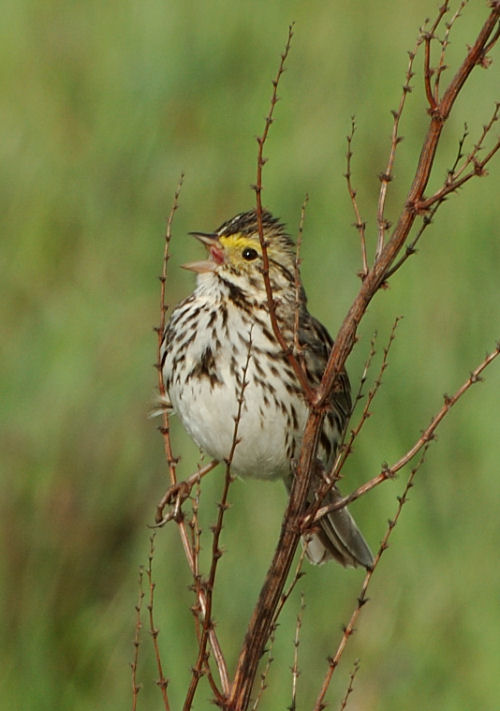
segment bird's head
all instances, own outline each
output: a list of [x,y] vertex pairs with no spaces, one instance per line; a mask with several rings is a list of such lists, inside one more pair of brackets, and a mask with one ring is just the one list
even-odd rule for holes
[[[204,243],[208,251],[208,259],[185,264],[185,268],[201,274],[212,273],[224,280],[255,291],[264,290],[262,246],[259,237],[259,228],[256,210],[239,214],[222,224],[218,229],[211,233],[197,232],[190,233]],[[263,237],[265,241],[269,264],[269,274],[272,287],[280,290],[295,283],[295,245],[285,231],[284,225],[267,211],[263,211],[262,216]]]

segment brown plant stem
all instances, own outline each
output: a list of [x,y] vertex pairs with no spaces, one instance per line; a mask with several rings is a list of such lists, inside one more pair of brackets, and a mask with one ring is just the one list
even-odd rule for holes
[[[155,517],[156,525],[161,527],[170,520],[177,518],[178,512],[182,504],[189,496],[193,487],[200,482],[203,477],[215,468],[218,464],[218,460],[213,460],[206,465],[200,468],[186,479],[175,483],[170,486],[158,504]],[[164,508],[170,504],[174,504],[174,508],[164,516]]]
[[394,518],[390,520],[371,569],[366,572],[356,604],[348,623],[344,628],[340,642],[334,655],[328,659],[328,668],[319,692],[313,711],[322,711],[326,708],[324,700],[333,676],[348,643],[356,628],[356,624],[362,609],[368,600],[367,595],[368,588],[381,558],[388,546],[389,539],[400,517],[402,510],[408,499],[408,494],[413,485],[414,477],[424,461],[428,445],[428,442],[421,455],[420,459],[412,470],[409,475],[402,495],[398,497],[398,502]]
[[[412,183],[403,209],[390,238],[371,267],[338,333],[327,364],[322,381],[311,402],[310,413],[306,426],[298,466],[294,478],[277,548],[249,624],[238,662],[226,709],[233,711],[245,711],[248,705],[259,661],[272,628],[274,610],[279,601],[300,537],[300,523],[309,489],[325,407],[333,387],[354,345],[359,324],[372,298],[383,283],[388,270],[405,244],[418,212],[419,202],[423,199],[444,124],[465,82],[475,66],[484,62],[486,48],[491,49],[493,33],[500,16],[500,2],[491,2],[490,13],[475,41],[436,107],[431,113],[429,125]],[[256,191],[258,211],[262,209],[260,201],[261,182]],[[259,165],[261,171],[263,140],[259,144]],[[272,307],[272,293],[268,294],[269,303]]]
[[352,150],[352,146],[355,130],[356,129],[354,115],[351,119],[351,131],[347,138],[346,167],[346,172],[344,176],[346,180],[349,195],[356,220],[354,224],[360,236],[360,240],[362,264],[362,268],[358,275],[363,280],[368,272],[368,262],[366,242],[366,222],[362,219],[357,200],[357,192],[353,186],[352,181],[352,170],[351,163],[353,154]]
[[307,520],[307,524],[311,525],[325,515],[346,506],[367,493],[386,480],[392,478],[424,448],[431,442],[440,423],[462,396],[469,390],[471,386],[481,381],[481,374],[500,354],[500,341],[495,350],[488,354],[484,359],[471,373],[469,377],[452,396],[445,395],[443,405],[412,447],[396,462],[391,466],[384,466],[379,474],[360,486],[348,496],[343,497],[332,504],[319,508],[311,521]]
[[170,705],[167,692],[168,680],[164,675],[158,640],[159,631],[155,624],[154,617],[154,593],[156,585],[153,580],[152,571],[152,565],[154,554],[154,543],[155,533],[150,538],[150,551],[148,561],[148,567],[146,571],[149,587],[149,601],[147,607],[148,612],[150,633],[153,641],[154,652],[159,676],[157,683],[161,691],[163,703],[165,711],[170,711]]
[[262,200],[262,173],[266,160],[263,155],[263,151],[273,119],[274,108],[279,99],[277,93],[279,82],[285,69],[285,65],[290,49],[293,36],[293,23],[289,27],[287,40],[276,76],[272,83],[273,88],[269,110],[265,120],[265,126],[262,135],[257,138],[258,147],[257,166],[257,176],[256,183],[253,187],[256,195],[256,210],[260,243],[262,251],[262,271],[269,309],[269,313],[272,329],[276,339],[294,371],[300,383],[308,401],[312,399],[313,392],[309,384],[306,372],[294,354],[293,345],[286,342],[280,328],[276,314],[276,309],[269,274],[269,261],[266,242],[263,232],[262,215],[263,211]]
[[[238,430],[244,402],[244,394],[247,383],[246,378],[251,355],[252,344],[251,329],[248,338],[248,348],[246,360],[243,368],[240,392],[238,398],[238,408],[235,420],[231,449],[227,461],[222,496],[218,506],[218,514],[216,523],[213,529],[212,552],[210,569],[208,579],[204,585],[205,593],[205,607],[203,616],[202,633],[200,639],[197,659],[192,671],[192,676],[184,706],[184,711],[190,711],[199,680],[203,674],[204,669],[207,663],[207,645],[211,631],[214,629],[212,614],[213,594],[218,563],[222,555],[222,551],[220,547],[220,538],[222,531],[224,515],[229,506],[228,501],[229,488],[233,480],[231,472],[231,465],[238,442]],[[223,702],[222,696],[218,701]]]
[[[314,402],[315,409],[324,405],[330,393],[335,379],[343,367],[354,344],[358,326],[371,300],[384,280],[385,274],[404,244],[417,215],[419,202],[423,199],[423,195],[429,179],[436,151],[444,124],[462,87],[475,66],[481,63],[486,45],[500,17],[500,2],[494,2],[489,16],[480,31],[477,38],[445,92],[438,106],[438,110],[433,112],[418,163],[414,179],[409,191],[403,210],[390,239],[369,272],[337,335],[320,387]],[[313,426],[317,426],[313,411],[305,431],[311,432]],[[304,460],[310,458],[305,451]],[[309,440],[305,435],[304,440]]]
[[352,670],[350,674],[348,686],[345,693],[344,697],[341,702],[340,711],[345,711],[348,701],[349,697],[352,693],[354,689],[354,683],[355,679],[360,667],[360,660],[355,660]]
[[137,681],[137,673],[142,625],[141,615],[142,605],[145,595],[143,588],[143,581],[144,571],[141,566],[139,573],[139,577],[138,584],[139,588],[138,599],[135,607],[136,615],[136,620],[134,640],[134,653],[133,660],[131,664],[132,680],[132,711],[136,711],[137,707],[138,697],[141,687]]
[[[168,410],[164,409],[162,415],[163,424],[160,428],[163,436],[165,454],[168,465],[171,485],[158,507],[156,516],[157,522],[161,525],[172,519],[176,521],[187,562],[193,578],[195,594],[202,615],[206,613],[207,603],[206,594],[199,584],[199,579],[197,553],[190,541],[181,507],[183,499],[189,495],[192,487],[201,477],[215,466],[213,462],[197,472],[184,483],[177,483],[176,470],[178,459],[174,456],[171,443]],[[181,174],[167,221],[162,272],[160,279],[161,286],[160,293],[160,325],[155,329],[158,335],[158,354],[157,359],[158,381],[158,388],[161,402],[167,401],[161,370],[161,346],[166,323],[167,306],[165,301],[167,269],[170,243],[172,238],[172,226],[175,213],[178,208],[180,193],[185,175]],[[214,628],[209,629],[208,635],[213,655],[219,672],[223,694],[227,694],[229,689],[229,679],[225,659]],[[173,509],[167,516],[163,517],[163,510],[165,505],[172,500],[175,491],[175,505]],[[213,680],[209,674],[210,683],[214,689]],[[159,648],[155,647],[157,651],[159,664]]]
[[[354,443],[371,413],[370,408],[377,394],[382,383],[382,377],[388,365],[388,358],[391,347],[396,337],[396,329],[402,317],[397,317],[394,322],[389,338],[388,344],[384,349],[382,362],[378,374],[373,385],[368,392],[367,399],[358,424],[351,432],[349,439],[342,444],[332,470],[324,475],[325,480],[321,487],[315,493],[315,500],[309,511],[304,518],[304,526],[313,524],[316,519],[315,513],[319,508],[324,498],[336,482],[340,479],[343,467],[347,459],[352,452]],[[372,342],[372,350],[375,344]]]

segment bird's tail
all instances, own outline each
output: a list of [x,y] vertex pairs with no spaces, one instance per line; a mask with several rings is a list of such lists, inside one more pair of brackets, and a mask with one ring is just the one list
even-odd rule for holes
[[[356,567],[360,565],[370,570],[373,564],[373,556],[367,543],[348,510],[344,507],[325,515],[319,520],[315,529],[303,536],[303,540],[308,560],[314,564],[321,564],[327,560],[334,559],[343,565]],[[334,503],[341,498],[340,492],[334,488],[323,501],[322,505]]]

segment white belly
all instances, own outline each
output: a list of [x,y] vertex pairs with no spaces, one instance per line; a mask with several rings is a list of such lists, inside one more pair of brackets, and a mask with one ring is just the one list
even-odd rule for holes
[[[221,374],[224,379],[223,385],[211,385],[208,379],[193,379],[181,389],[171,388],[170,393],[171,401],[185,428],[201,449],[220,461],[227,460],[230,455],[234,438],[238,439],[232,459],[233,471],[239,475],[266,478],[283,477],[288,474],[290,467],[286,433],[290,426],[288,418],[274,402],[264,407],[262,387],[252,382],[252,364],[250,360],[247,376],[248,384],[244,392],[240,418],[237,425],[235,421],[238,411],[238,393],[235,388],[235,383],[228,372]],[[303,429],[305,422],[300,417],[299,428]],[[296,440],[295,433],[289,432],[289,436]]]
[[[211,311],[198,315],[198,328],[190,335],[188,317],[179,317],[178,331],[185,320],[189,343],[182,349],[183,359],[179,359],[174,343],[168,345],[163,371],[170,400],[184,427],[202,450],[220,461],[227,460],[230,455],[235,434],[235,421],[245,365],[249,353],[248,342],[248,322],[243,320],[237,309],[231,309],[228,320],[229,330],[209,323]],[[269,338],[254,325],[241,414],[237,427],[237,442],[232,459],[233,470],[235,474],[265,478],[286,477],[290,471],[290,460],[298,453],[307,415],[306,405],[301,397],[286,390],[283,378],[276,375],[276,367],[283,368],[278,358],[278,345],[270,343]],[[208,348],[214,357],[211,370],[217,376],[210,377],[200,366]],[[240,333],[240,338],[227,336]],[[263,351],[271,352],[271,359]],[[287,381],[290,389],[290,374]]]

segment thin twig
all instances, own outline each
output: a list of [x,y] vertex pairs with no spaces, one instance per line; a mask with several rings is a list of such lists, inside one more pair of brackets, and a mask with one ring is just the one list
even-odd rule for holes
[[[297,236],[294,269],[295,302],[294,307],[293,345],[295,355],[300,359],[302,350],[299,339],[300,309],[302,301],[302,289],[300,273],[301,258],[300,255],[302,243],[305,217],[305,214],[309,198],[308,194],[306,194],[302,205]],[[304,367],[303,363],[301,361],[301,367]]]
[[379,474],[363,484],[350,494],[329,505],[319,508],[311,524],[317,521],[326,514],[344,507],[364,495],[383,482],[394,477],[396,473],[412,460],[421,449],[425,447],[434,438],[436,429],[444,418],[463,395],[475,384],[481,381],[481,373],[500,355],[500,341],[494,351],[487,355],[483,361],[472,371],[469,377],[452,396],[445,395],[443,405],[439,411],[434,417],[415,443],[400,459],[391,466],[384,466]]
[[276,625],[272,630],[269,641],[269,644],[264,652],[266,656],[266,662],[263,670],[260,676],[260,681],[259,688],[254,700],[252,707],[252,711],[257,711],[264,693],[268,687],[267,683],[271,666],[274,660],[272,654],[272,650],[275,639]]
[[296,620],[296,624],[294,640],[294,645],[293,664],[291,669],[292,675],[292,693],[290,706],[288,707],[290,711],[296,711],[297,707],[297,692],[298,680],[300,673],[298,660],[300,641],[300,634],[302,626],[303,616],[305,609],[305,600],[303,592],[301,596],[300,608]]
[[434,38],[432,34],[428,32],[423,37],[425,45],[424,74],[424,82],[426,95],[429,106],[428,113],[434,114],[437,110],[439,104],[436,100],[433,93],[431,83],[431,79],[433,72],[430,66],[430,62],[431,42]]
[[346,137],[347,141],[346,164],[346,172],[344,176],[346,179],[348,191],[356,220],[355,225],[360,237],[362,265],[361,271],[358,274],[362,281],[368,272],[368,266],[366,242],[366,234],[365,236],[366,223],[361,216],[356,197],[357,193],[352,184],[352,171],[351,162],[353,154],[352,150],[352,146],[355,130],[355,117],[351,116],[351,133]]
[[434,85],[434,99],[437,104],[440,100],[439,95],[439,88],[441,76],[447,68],[445,61],[446,52],[449,44],[449,39],[450,33],[456,21],[462,14],[462,12],[469,0],[462,0],[460,5],[445,26],[445,30],[443,38],[440,43],[441,45],[441,51],[438,64],[434,72],[435,76]]
[[[312,401],[308,398],[310,406],[309,415],[303,434],[302,445],[286,511],[283,520],[277,547],[253,612],[238,660],[227,706],[232,711],[243,711],[247,708],[261,655],[272,629],[273,611],[278,603],[299,542],[301,530],[300,523],[303,518],[326,407],[336,382],[355,343],[358,327],[372,299],[384,283],[384,276],[394,263],[405,244],[418,214],[417,205],[422,198],[430,177],[436,152],[444,125],[464,85],[472,71],[484,58],[483,52],[494,34],[500,15],[500,2],[491,3],[489,14],[457,71],[444,92],[440,104],[439,116],[431,116],[412,184],[408,192],[405,203],[390,237],[363,281],[359,291],[340,328],[328,359],[320,386],[316,389]],[[260,217],[260,236],[263,244],[261,195],[262,185],[262,144],[259,140],[257,200],[257,212]],[[268,301],[272,303],[272,294],[268,292]]]
[[204,476],[214,469],[218,462],[217,460],[213,460],[206,465],[200,468],[186,479],[171,485],[165,493],[157,506],[155,520],[158,527],[162,527],[166,522],[176,517],[175,513],[171,512],[165,518],[163,513],[166,506],[175,502],[175,506],[177,510],[189,496],[194,485],[198,484]]
[[[437,200],[433,206],[423,215],[421,224],[415,236],[406,246],[403,254],[386,273],[384,281],[388,281],[391,276],[401,268],[408,258],[416,253],[416,246],[427,227],[433,222],[434,215],[445,198],[444,197],[440,200]],[[459,170],[458,166],[464,155],[463,149],[468,133],[467,125],[465,125],[463,134],[459,141],[457,153],[455,160],[452,166],[448,171],[446,182],[448,184],[462,172],[466,166],[466,162]]]
[[[205,588],[200,571],[199,559],[201,548],[201,531],[198,518],[199,502],[201,491],[200,481],[196,485],[196,495],[191,497],[192,505],[192,514],[188,523],[191,533],[191,546],[193,553],[193,584],[192,589],[195,594],[195,602],[191,609],[195,620],[195,629],[198,645],[200,644],[202,634],[205,605],[199,602],[205,600]],[[224,687],[224,679],[227,679],[227,672],[224,658],[213,628],[211,629],[209,635],[213,658],[218,669],[223,686],[223,692],[221,693],[213,675],[208,654],[204,671],[212,690],[215,699],[219,702],[223,702],[223,696],[227,691],[227,683]]]
[[354,345],[358,326],[368,306],[375,294],[384,282],[384,276],[394,262],[405,243],[418,213],[419,204],[429,180],[442,130],[455,102],[470,74],[480,61],[484,50],[495,30],[500,17],[500,3],[494,2],[491,6],[491,11],[461,65],[445,91],[440,102],[439,118],[432,116],[430,122],[412,184],[407,196],[406,202],[391,237],[374,263],[362,285],[338,333],[325,370],[321,385],[314,401],[304,435],[300,471],[307,471],[310,467],[314,449],[322,419],[318,414],[330,395],[333,385],[342,369],[348,356]]
[[[445,0],[438,10],[438,13],[431,28],[427,31],[421,28],[420,35],[420,40],[423,40],[425,44],[424,61],[424,83],[427,101],[429,105],[428,112],[433,116],[439,116],[439,95],[438,91],[440,74],[444,71],[444,60],[445,50],[448,40],[448,36],[445,31],[445,39],[442,44],[442,50],[438,67],[437,76],[435,82],[434,90],[432,89],[431,80],[436,71],[431,68],[431,42],[437,39],[436,32],[444,16],[449,10],[449,0]],[[448,34],[456,18],[455,16],[449,25],[447,30]]]
[[[161,371],[161,349],[165,328],[167,307],[165,301],[165,288],[173,221],[175,213],[178,208],[180,192],[184,176],[181,175],[167,222],[165,237],[164,253],[162,274],[160,278],[161,285],[160,298],[160,326],[156,329],[158,336],[158,354],[157,358],[158,380],[158,386],[161,404],[168,401],[166,394]],[[199,550],[194,546],[188,534],[181,506],[183,487],[180,483],[174,507],[169,513],[161,519],[162,524],[171,519],[176,521],[185,556],[194,581],[194,588],[196,592],[198,604],[203,615],[206,609],[206,595],[199,585],[198,556]],[[174,457],[171,444],[168,414],[168,409],[164,407],[162,411],[163,424],[160,430],[163,436],[165,454],[169,469],[171,487],[165,496],[174,490],[177,485],[176,468],[179,459]],[[224,657],[215,630],[211,629],[209,633],[210,644],[219,671],[223,693],[227,694],[229,687],[229,679]],[[188,479],[188,486],[191,479],[195,481],[200,478],[200,472],[196,472],[193,476]],[[207,468],[213,466],[209,464]]]
[[[370,408],[382,383],[382,377],[388,365],[388,358],[391,347],[395,339],[397,328],[403,316],[397,316],[393,324],[387,344],[384,349],[382,361],[376,378],[373,385],[368,392],[367,399],[360,417],[358,424],[351,431],[348,441],[344,443],[340,449],[338,459],[332,471],[332,476],[334,472],[338,480],[341,471],[349,454],[353,451],[353,446],[364,425],[371,415]],[[368,363],[369,364],[375,352],[374,347],[374,340],[372,340]],[[366,379],[365,370],[362,376]]]
[[404,252],[402,255],[386,273],[385,279],[386,283],[392,275],[399,270],[409,257],[414,255],[417,251],[416,246],[424,232],[431,223],[432,225],[433,218],[441,202],[436,202],[436,203],[427,214],[423,216],[421,225],[412,241],[406,245]]
[[[468,134],[467,126],[459,142],[458,153],[453,165],[448,171],[444,185],[429,198],[421,200],[418,205],[419,212],[424,212],[422,223],[415,237],[406,247],[404,253],[387,272],[385,277],[386,281],[397,271],[408,258],[416,252],[416,245],[425,230],[432,222],[436,211],[449,194],[456,191],[466,182],[474,177],[486,175],[485,167],[500,148],[500,139],[482,160],[478,160],[477,156],[492,128],[494,123],[499,120],[500,103],[497,103],[489,122],[483,126],[481,135],[473,150],[459,167],[460,162],[463,157],[463,147]],[[466,168],[472,164],[473,168],[466,175],[462,176]]]
[[360,660],[355,660],[352,671],[351,671],[349,679],[349,683],[344,696],[341,703],[340,711],[345,711],[349,697],[352,693],[354,688],[354,682],[360,667]]
[[497,120],[498,104],[497,105],[489,125],[483,126],[483,132],[479,140],[474,147],[472,152],[467,156],[465,161],[460,165],[461,160],[465,157],[464,149],[465,143],[469,135],[469,132],[467,124],[464,125],[464,132],[459,142],[457,154],[456,158],[452,166],[448,171],[446,182],[450,183],[461,175],[470,163],[470,162],[474,160],[475,156],[482,146],[483,141],[491,127],[493,121]]
[[[206,613],[206,592],[204,588],[201,584],[198,561],[199,551],[199,532],[194,544],[189,538],[182,512],[179,510],[179,516],[175,518],[178,528],[186,559],[194,581],[193,588],[195,592],[200,615],[203,620]],[[229,689],[229,678],[225,659],[215,630],[212,626],[209,631],[209,639],[215,661],[219,672],[223,694],[227,694]]]
[[[175,214],[179,206],[179,199],[185,174],[181,173],[167,221],[164,243],[164,250],[162,272],[161,276],[159,277],[161,285],[160,292],[160,323],[156,330],[158,338],[158,356],[157,360],[158,382],[158,387],[160,398],[160,402],[166,402],[167,400],[161,369],[161,348],[165,331],[166,315],[168,308],[165,300],[166,294],[166,289],[167,269],[169,257],[169,249],[172,236],[172,227]],[[168,412],[164,407],[162,417],[162,426],[160,429],[164,437],[164,443],[165,453],[169,469],[171,484],[176,484],[176,467],[178,460],[173,454],[170,441],[168,434],[169,430],[169,423]]]
[[[364,397],[364,389],[372,362],[376,354],[376,347],[377,331],[375,331],[370,341],[370,347],[369,352],[364,364],[362,373],[360,378],[357,392],[353,399],[353,403],[351,417],[355,410],[357,405]],[[343,442],[341,446],[342,447],[346,446]]]
[[258,147],[257,166],[257,176],[256,183],[253,187],[256,195],[256,209],[259,237],[262,253],[262,270],[268,305],[270,320],[273,332],[283,352],[286,356],[308,400],[312,400],[312,391],[306,373],[293,352],[293,344],[287,344],[282,333],[278,322],[269,274],[269,260],[266,241],[264,236],[262,218],[263,209],[261,193],[263,189],[262,178],[263,167],[266,161],[263,155],[264,148],[273,119],[274,108],[278,100],[277,91],[281,77],[285,70],[285,65],[290,49],[293,36],[293,22],[289,27],[287,40],[275,78],[272,82],[273,88],[269,111],[266,117],[264,129],[262,135],[257,138]]
[[[466,162],[463,167],[459,169],[458,167],[461,160],[464,156],[464,146],[466,141],[469,134],[468,127],[466,123],[464,125],[464,132],[459,140],[457,154],[454,162],[452,166],[448,172],[448,180],[453,179],[453,176],[458,177],[459,173],[463,170],[466,165]],[[476,148],[479,149],[479,146]],[[481,138],[480,144],[482,140]],[[484,139],[484,133],[483,136]]]
[[166,321],[166,315],[168,308],[166,301],[166,289],[167,271],[169,256],[169,249],[172,236],[172,227],[175,213],[179,207],[179,200],[185,174],[181,173],[174,196],[172,205],[167,220],[164,242],[164,251],[162,267],[162,273],[159,278],[161,283],[160,298],[160,324],[157,330],[160,342],[163,337]]
[[290,597],[298,582],[305,574],[302,569],[306,554],[306,546],[304,546],[301,552],[291,581],[287,589],[282,594],[278,605],[276,609],[273,621],[273,625],[276,626],[280,615],[286,603]]
[[378,260],[384,248],[386,233],[390,226],[390,222],[385,218],[385,206],[389,184],[393,178],[393,169],[398,145],[402,142],[402,138],[399,134],[399,123],[405,107],[407,95],[412,91],[411,83],[414,76],[413,67],[417,51],[422,41],[422,37],[419,37],[413,51],[408,53],[409,59],[406,75],[406,79],[401,96],[398,109],[392,111],[393,121],[390,150],[387,165],[385,171],[379,175],[380,185],[377,213],[378,236],[375,254],[375,260]]
[[141,685],[137,683],[137,671],[141,638],[142,623],[141,618],[142,605],[145,595],[143,584],[144,570],[142,565],[139,572],[138,588],[139,586],[138,600],[135,607],[136,613],[136,621],[134,639],[134,653],[133,660],[131,664],[132,678],[132,711],[136,711],[137,707],[138,695],[141,689]]
[[[315,500],[306,513],[304,517],[303,526],[307,529],[312,523],[317,521],[316,514],[317,510],[324,510],[324,507],[320,508],[321,503],[338,480],[340,479],[342,470],[348,457],[352,453],[354,442],[358,437],[364,425],[371,415],[370,409],[377,393],[382,383],[382,377],[388,365],[388,358],[390,350],[396,336],[396,330],[402,318],[400,315],[394,321],[386,347],[384,348],[382,362],[380,366],[378,374],[373,385],[369,390],[366,402],[357,425],[352,429],[348,440],[342,444],[331,471],[324,474],[324,482],[315,494]],[[374,353],[374,340],[371,341],[371,349],[368,361],[370,363]]]
[[154,554],[154,546],[155,534],[153,533],[150,538],[150,551],[148,559],[148,565],[146,572],[149,585],[149,600],[147,608],[148,610],[150,631],[153,642],[154,651],[159,677],[156,683],[159,687],[161,691],[165,711],[170,711],[170,706],[167,693],[168,680],[164,677],[163,667],[158,642],[159,631],[154,622],[154,591],[156,585],[153,580],[152,569],[152,565]]
[[222,551],[220,547],[220,540],[225,512],[229,508],[228,499],[229,489],[234,477],[231,472],[231,466],[236,448],[239,442],[238,431],[244,404],[244,393],[248,383],[246,379],[251,356],[252,346],[251,328],[248,335],[248,348],[246,360],[242,372],[241,388],[237,400],[238,405],[237,412],[234,418],[234,428],[230,453],[226,461],[226,469],[221,499],[218,505],[218,514],[216,523],[213,528],[212,549],[211,563],[208,578],[204,585],[205,591],[205,608],[203,612],[203,623],[197,659],[192,670],[192,675],[184,705],[184,711],[190,711],[192,706],[199,680],[204,675],[207,664],[207,648],[210,632],[214,627],[212,612],[213,594],[218,563],[222,555]]
[[493,157],[500,149],[500,138],[482,160],[475,160],[473,168],[459,179],[444,185],[429,198],[420,200],[416,205],[418,211],[428,210],[431,206],[437,202],[441,203],[448,194],[455,192],[473,177],[481,177],[486,174],[485,167]]
[[383,554],[388,547],[388,541],[399,519],[402,509],[408,498],[408,493],[413,485],[414,477],[424,462],[427,449],[430,443],[426,443],[419,461],[410,473],[402,495],[398,499],[398,504],[394,518],[390,520],[384,536],[371,569],[366,572],[357,601],[348,624],[344,627],[342,636],[334,656],[330,657],[328,661],[328,668],[325,674],[313,711],[322,711],[325,707],[324,699],[329,687],[334,673],[340,661],[349,640],[356,628],[356,624],[362,609],[368,600],[367,591],[375,571]]
[[198,643],[198,645],[201,638],[201,631],[204,606],[200,604],[200,600],[204,599],[204,591],[202,587],[200,570],[201,530],[198,516],[201,492],[201,487],[199,482],[196,486],[196,491],[195,495],[191,497],[191,516],[187,523],[188,525],[191,537],[190,542],[190,549],[193,555],[193,562],[192,575],[193,583],[192,587],[195,597],[195,601],[191,608],[195,622],[195,631]]

